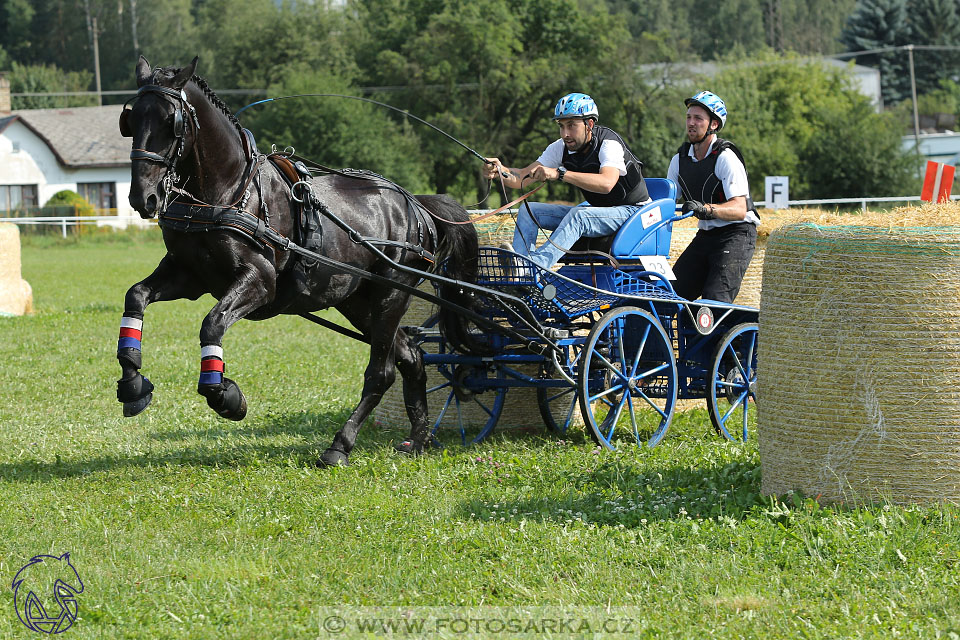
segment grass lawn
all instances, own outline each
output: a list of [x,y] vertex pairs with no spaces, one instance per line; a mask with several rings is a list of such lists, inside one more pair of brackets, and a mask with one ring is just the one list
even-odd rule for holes
[[[157,386],[153,405],[139,417],[124,419],[115,396],[117,336],[125,289],[151,271],[164,252],[155,234],[64,241],[24,237],[23,273],[34,289],[35,315],[0,319],[0,578],[6,585],[0,608],[0,638],[35,637],[18,619],[10,582],[31,556],[69,554],[83,584],[78,619],[63,638],[317,638],[383,636],[359,628],[370,617],[403,605],[435,625],[400,637],[517,637],[490,622],[523,606],[528,637],[613,637],[688,638],[960,638],[960,508],[953,506],[824,507],[799,496],[764,497],[760,493],[760,462],[755,440],[744,446],[716,439],[704,409],[680,414],[659,448],[600,452],[580,430],[562,442],[544,433],[503,433],[473,448],[454,448],[413,460],[391,452],[404,433],[366,425],[348,468],[317,470],[313,464],[358,400],[365,354],[363,346],[295,317],[237,324],[224,342],[228,373],[246,393],[250,413],[240,424],[221,420],[196,393],[199,324],[213,299],[152,305],[144,318],[144,373]],[[571,627],[542,623],[560,616],[575,619]],[[50,592],[44,592],[48,613],[59,609]],[[612,615],[618,624],[601,628],[598,622]],[[331,610],[346,627],[329,626]],[[484,619],[459,626],[448,619]]]

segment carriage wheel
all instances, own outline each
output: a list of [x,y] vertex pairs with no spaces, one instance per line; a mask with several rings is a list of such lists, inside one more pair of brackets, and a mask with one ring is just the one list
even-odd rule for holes
[[756,429],[756,404],[758,324],[754,323],[744,323],[734,326],[723,338],[715,352],[711,369],[712,380],[707,401],[709,415],[717,434],[728,439],[746,441],[750,431]]
[[[502,412],[508,387],[497,387],[485,389],[471,388],[468,378],[473,369],[458,367],[453,373],[453,379],[427,389],[427,397],[428,407],[441,406],[432,425],[431,436],[434,445],[443,447],[445,442],[451,439],[451,434],[458,434],[461,445],[480,443],[493,432]],[[506,378],[500,366],[492,365],[494,369],[490,377],[500,380]],[[467,421],[475,421],[478,416],[485,421],[479,426],[464,426]]]
[[[547,429],[556,434],[565,434],[575,417],[575,410],[578,404],[577,388],[574,383],[568,386],[556,387],[537,386],[537,401],[541,417]],[[565,374],[575,382],[580,358],[585,345],[578,343],[564,347],[560,364]],[[559,375],[553,363],[545,361],[540,368],[540,379],[557,379]]]
[[676,361],[671,341],[657,318],[646,311],[635,307],[620,307],[604,315],[589,334],[578,376],[578,395],[582,415],[595,441],[603,447],[613,450],[621,437],[640,445],[656,446],[666,434],[676,405],[677,387]]

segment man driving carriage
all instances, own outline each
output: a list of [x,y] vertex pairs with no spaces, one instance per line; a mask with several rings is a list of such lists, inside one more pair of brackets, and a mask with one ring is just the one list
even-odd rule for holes
[[[553,267],[580,237],[600,237],[615,233],[622,224],[650,200],[642,173],[642,164],[615,131],[598,124],[598,109],[592,98],[584,93],[571,93],[561,98],[555,108],[553,118],[559,126],[560,138],[550,144],[536,161],[522,169],[506,168],[498,158],[488,158],[482,174],[487,179],[502,177],[504,185],[518,189],[537,181],[555,180],[574,185],[581,191],[587,203],[571,206],[535,202],[520,208],[511,249],[545,268]],[[538,228],[554,231],[545,244],[536,248]]]
[[726,122],[727,112],[724,101],[710,91],[702,91],[685,100],[687,140],[673,157],[666,176],[677,183],[684,201],[683,213],[692,211],[699,220],[697,234],[672,267],[677,279],[673,284],[677,294],[690,300],[700,298],[726,302],[734,302],[755,249],[759,216],[749,194],[749,185],[742,155],[734,144],[716,136]]

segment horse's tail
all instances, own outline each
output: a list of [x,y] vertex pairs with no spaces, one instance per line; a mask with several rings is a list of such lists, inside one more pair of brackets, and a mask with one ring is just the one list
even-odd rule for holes
[[[443,266],[443,275],[451,279],[472,283],[476,281],[478,266],[478,239],[475,227],[471,224],[445,224],[443,220],[460,223],[469,221],[469,214],[458,202],[445,195],[417,195],[417,200],[435,216],[438,235],[437,264]],[[470,322],[455,311],[441,305],[438,313],[439,327],[446,341],[455,349],[469,353],[488,353],[490,349],[470,335]],[[438,294],[442,299],[472,310],[476,304],[474,298],[460,287],[452,285],[440,285]]]

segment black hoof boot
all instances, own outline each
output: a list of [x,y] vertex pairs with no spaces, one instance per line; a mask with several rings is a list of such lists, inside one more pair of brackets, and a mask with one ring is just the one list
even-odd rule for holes
[[343,466],[349,466],[349,461],[348,454],[336,449],[328,448],[320,457],[316,462],[316,466],[321,468]]
[[395,445],[394,448],[397,452],[415,457],[425,454],[424,446],[409,439],[407,439]]
[[133,417],[145,410],[152,400],[152,391],[154,387],[150,381],[138,372],[134,377],[127,379],[122,379],[117,381],[117,398],[123,405],[123,413],[124,417]]
[[205,385],[198,385],[197,391],[206,398],[208,405],[222,417],[239,422],[245,417],[247,410],[246,401],[238,385],[229,378],[223,378],[223,382],[219,384]]

